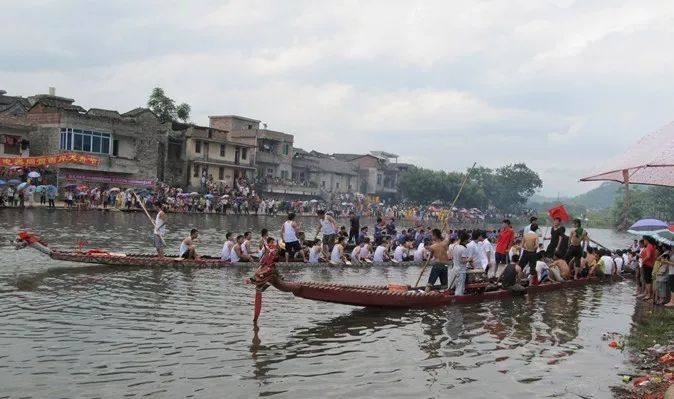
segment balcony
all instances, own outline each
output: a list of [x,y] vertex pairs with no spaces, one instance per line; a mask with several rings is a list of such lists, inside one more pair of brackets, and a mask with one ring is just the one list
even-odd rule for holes
[[263,163],[267,164],[280,165],[282,160],[280,155],[273,153],[258,151],[256,154],[256,163]]
[[72,169],[105,172],[128,174],[138,174],[140,171],[137,160],[126,158],[94,154],[92,154],[100,158],[101,162],[98,168],[93,168],[89,165],[69,164],[64,168]]

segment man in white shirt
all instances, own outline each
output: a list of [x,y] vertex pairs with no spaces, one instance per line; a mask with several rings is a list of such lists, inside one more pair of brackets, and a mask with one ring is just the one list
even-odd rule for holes
[[480,243],[482,250],[485,255],[486,260],[485,269],[487,273],[488,277],[495,277],[497,268],[496,269],[495,255],[495,251],[493,246],[491,242],[485,237],[485,233],[482,231],[482,240]]
[[416,262],[421,262],[425,261],[428,257],[428,253],[429,254],[427,250],[425,250],[425,243],[423,240],[418,246],[414,254],[413,260]]
[[383,237],[381,243],[376,247],[375,252],[373,258],[373,262],[377,263],[381,263],[386,262],[390,260],[388,253],[389,245],[389,238]]
[[413,259],[409,254],[411,247],[412,249],[413,241],[411,238],[405,240],[403,245],[398,245],[394,252],[394,256],[393,260],[397,263],[407,261]]
[[472,234],[470,242],[466,246],[468,256],[473,262],[473,267],[478,268],[482,268],[482,257],[484,256],[479,244],[480,234],[479,230],[475,230]]

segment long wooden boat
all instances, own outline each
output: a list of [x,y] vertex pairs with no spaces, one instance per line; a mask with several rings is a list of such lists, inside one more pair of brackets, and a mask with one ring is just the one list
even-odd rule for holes
[[[198,259],[186,259],[176,256],[169,256],[159,257],[153,254],[131,254],[105,251],[100,249],[67,251],[51,248],[37,236],[29,233],[21,232],[16,241],[17,246],[32,248],[47,255],[54,260],[114,266],[147,267],[157,268],[162,267],[189,268],[247,268],[258,267],[258,262],[232,262],[223,260],[218,257],[203,256]],[[278,262],[279,266],[287,268],[312,267],[320,266],[345,267],[399,266],[403,267],[420,265],[420,262],[405,262],[365,263],[354,265],[333,266],[329,263],[310,264],[302,262]]]
[[552,283],[526,287],[525,292],[513,292],[503,289],[485,290],[484,284],[467,284],[466,289],[467,295],[456,296],[451,290],[432,291],[426,292],[420,288],[413,288],[401,289],[397,284],[393,287],[389,285],[350,285],[315,282],[289,282],[279,278],[273,278],[270,282],[274,287],[282,291],[291,293],[297,297],[318,301],[365,307],[392,307],[401,308],[434,307],[473,302],[511,298],[515,296],[536,294],[546,292],[583,286],[589,284],[602,282],[599,278],[587,278],[556,283]]

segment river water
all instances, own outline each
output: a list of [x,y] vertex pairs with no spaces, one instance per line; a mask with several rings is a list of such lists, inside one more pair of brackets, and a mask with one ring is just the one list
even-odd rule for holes
[[[147,219],[138,213],[55,211],[39,210],[0,210],[0,260],[0,397],[67,398],[120,397],[197,398],[277,397],[282,398],[401,397],[596,398],[610,397],[609,387],[619,382],[618,372],[627,369],[625,354],[608,347],[601,334],[608,331],[628,333],[634,309],[632,282],[591,286],[525,298],[425,310],[376,310],[309,301],[270,289],[265,292],[263,311],[257,331],[252,326],[253,289],[242,282],[252,272],[240,268],[194,270],[115,268],[53,261],[34,250],[16,251],[6,243],[21,228],[30,228],[52,245],[70,249],[79,242],[120,252],[152,252]],[[192,226],[201,230],[199,245],[203,252],[217,253],[226,231],[258,230],[266,226],[278,232],[282,218],[206,215],[172,215],[167,242],[176,247]],[[357,269],[320,266],[285,270],[286,279],[358,283],[413,282],[421,269],[392,267]],[[605,246],[622,247],[629,245],[630,237],[595,229],[591,235]],[[305,226],[315,225],[314,219],[303,219]]]

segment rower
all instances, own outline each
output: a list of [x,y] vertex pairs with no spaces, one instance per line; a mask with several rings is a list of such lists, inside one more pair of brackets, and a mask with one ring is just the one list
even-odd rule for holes
[[186,259],[199,259],[194,243],[198,236],[198,229],[192,229],[189,236],[184,239],[181,243],[179,249],[179,257]]
[[432,229],[432,237],[433,243],[427,249],[435,260],[433,264],[427,284],[426,291],[430,291],[431,288],[435,283],[438,278],[440,279],[441,287],[447,287],[448,283],[448,268],[449,260],[447,255],[447,251],[450,240],[450,235],[443,239],[441,230],[437,229]]
[[413,239],[407,237],[402,245],[398,245],[394,251],[394,255],[393,260],[398,263],[412,260],[414,258],[409,253],[412,247],[413,243]]
[[469,252],[466,246],[470,239],[470,235],[465,231],[460,231],[458,234],[458,238],[459,242],[454,246],[453,255],[453,267],[452,269],[453,281],[449,284],[448,289],[454,288],[454,295],[459,296],[464,295],[467,269],[473,262],[473,258],[470,257]]
[[589,240],[587,232],[581,226],[581,219],[573,219],[574,229],[570,232],[569,247],[565,259],[568,264],[574,269],[574,278],[578,278],[581,270],[580,260],[583,256],[583,247]]
[[296,215],[292,212],[290,212],[287,217],[287,220],[283,224],[281,230],[282,239],[285,243],[285,259],[287,264],[291,255],[294,259],[295,254],[299,252],[302,254],[303,261],[306,261],[301,245],[298,238],[299,226],[294,220]]
[[235,241],[231,238],[233,237],[233,233],[231,232],[227,232],[225,238],[226,236],[226,240],[223,246],[221,253],[221,260],[226,261],[230,260],[230,257],[232,249],[235,244]]
[[343,245],[345,240],[345,238],[341,236],[336,238],[338,239],[331,252],[330,263],[334,265],[343,265],[347,262],[344,253],[344,249]]
[[244,242],[244,235],[240,235],[236,237],[236,242],[231,251],[230,256],[230,260],[232,263],[239,262],[249,262],[252,260],[250,256],[242,251],[242,246]]
[[390,239],[387,237],[383,237],[381,243],[377,247],[374,254],[373,258],[373,262],[377,263],[381,263],[386,262],[390,260],[388,253],[390,243]]
[[359,257],[358,256],[359,261],[368,263],[371,262],[371,242],[369,237],[366,237],[362,243],[361,242]]
[[241,245],[241,250],[243,254],[251,256],[250,245],[250,241],[252,237],[252,233],[250,231],[246,231],[244,234],[244,240],[242,244]]
[[166,227],[168,207],[166,205],[162,205],[156,217],[154,225],[153,237],[154,245],[156,249],[158,257],[164,257],[164,249],[165,243],[163,238],[166,233]]
[[335,219],[331,216],[326,214],[325,210],[318,210],[317,214],[319,218],[319,225],[316,234],[316,239],[321,231],[323,232],[323,236],[322,240],[325,247],[326,246],[328,251],[331,251],[334,244],[337,233],[337,225]]
[[539,281],[539,277],[536,271],[537,254],[539,241],[538,240],[538,225],[534,223],[530,227],[530,231],[526,232],[523,237],[522,242],[523,251],[519,263],[520,267],[524,270],[527,265],[529,266],[529,275],[532,276],[532,281],[533,285],[538,285]]
[[414,251],[413,260],[416,262],[422,262],[427,259],[429,254],[427,250],[425,248],[426,244],[430,244],[427,240],[422,240],[418,245],[418,246],[415,252]]
[[314,244],[309,250],[309,264],[318,264],[323,254],[323,248],[321,244],[321,240],[317,239],[314,243]]
[[268,229],[264,228],[261,231],[261,237],[258,244],[258,251],[256,257],[261,260],[264,255],[266,247],[267,238],[269,237],[268,234]]
[[362,243],[356,245],[353,249],[350,256],[350,261],[351,259],[352,264],[356,265],[360,264],[360,253],[362,249],[365,244],[364,242],[360,242]]

